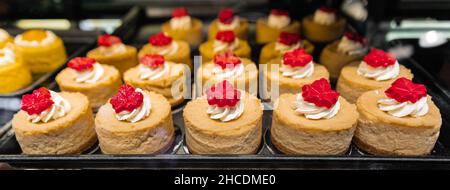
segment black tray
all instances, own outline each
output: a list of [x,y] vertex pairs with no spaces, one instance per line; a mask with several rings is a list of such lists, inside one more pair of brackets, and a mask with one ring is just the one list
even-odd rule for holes
[[[0,154],[0,161],[7,162],[16,167],[37,168],[131,168],[138,169],[142,168],[153,169],[208,169],[212,168],[227,169],[243,168],[262,169],[266,168],[281,169],[402,169],[450,169],[450,96],[442,86],[413,59],[406,59],[399,62],[412,70],[415,76],[415,81],[425,84],[436,105],[440,108],[443,121],[440,137],[434,149],[430,155],[418,157],[385,157],[366,154],[353,145],[347,154],[338,156],[289,156],[281,154],[273,146],[268,138],[271,121],[271,111],[264,111],[263,121],[264,143],[259,153],[255,155],[189,155],[182,148],[175,154],[151,155],[113,155],[91,154],[71,156],[33,156],[14,154],[5,155]],[[123,26],[119,28],[117,34],[123,37],[126,42],[139,46],[146,43],[146,37],[136,35],[145,33],[145,25],[151,23],[143,14],[143,10],[139,8],[133,8],[127,16]],[[185,129],[181,111],[173,114],[174,124],[180,126],[181,131]],[[252,46],[253,52],[259,52],[261,46]],[[254,62],[258,57],[258,53],[252,55]],[[14,143],[13,138],[9,138],[10,142]],[[5,148],[0,145],[0,151]],[[194,56],[196,51],[194,46]]]

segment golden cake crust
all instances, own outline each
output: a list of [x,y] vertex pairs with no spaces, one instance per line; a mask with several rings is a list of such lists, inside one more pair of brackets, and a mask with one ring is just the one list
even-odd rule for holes
[[[264,64],[273,59],[274,59],[283,55],[280,51],[276,50],[275,51],[275,46],[276,42],[271,42],[267,44],[261,49],[261,51],[259,60],[259,64]],[[312,54],[314,50],[314,45],[308,41],[306,40],[302,40],[303,47],[307,53],[312,55]]]
[[309,15],[309,16],[303,18],[302,22],[303,28],[302,26],[304,36],[310,41],[319,43],[330,42],[339,38],[343,33],[345,28],[346,22],[345,18],[339,17],[336,22],[331,25],[324,25],[318,24],[313,21],[313,15]]
[[[239,27],[233,30],[236,35],[239,39],[246,40],[247,40],[247,37],[249,29],[249,25],[247,20],[239,17],[240,21]],[[214,40],[217,33],[219,31],[217,23],[218,23],[218,19],[216,19],[212,21],[208,28],[208,40]]]
[[31,83],[32,81],[32,77],[30,72],[20,57],[16,57],[16,61],[13,63],[9,63],[5,65],[0,66],[0,93],[10,93],[21,89],[25,87]]
[[300,27],[301,25],[299,21],[293,20],[289,24],[289,25],[282,28],[281,29],[275,28],[270,27],[267,23],[267,18],[261,18],[257,20],[256,25],[256,39],[257,43],[264,43],[275,42],[278,38],[280,33],[282,32],[299,33],[300,31]]
[[122,74],[128,69],[138,64],[137,56],[137,50],[134,46],[125,45],[126,51],[122,53],[118,54],[105,55],[101,52],[100,47],[93,49],[87,53],[87,57],[95,59],[97,61],[102,64],[111,65],[115,67]]
[[162,31],[166,33],[174,39],[177,40],[183,40],[187,42],[192,45],[197,45],[201,43],[202,39],[202,31],[203,25],[201,20],[194,18],[191,17],[192,24],[191,28],[187,29],[172,29],[170,25],[170,21],[168,21],[162,24],[161,29]]
[[[213,48],[214,40],[210,40],[200,45],[199,50],[202,57],[202,62],[208,62],[212,60],[215,54],[213,51]],[[243,40],[239,40],[239,44],[238,47],[232,52],[237,56],[243,58],[251,58],[251,49],[247,41]]]
[[[178,63],[187,64],[192,70],[193,66],[191,61],[190,52],[190,47],[188,43],[184,41],[180,40],[172,40],[180,46],[177,52],[173,54],[165,55],[164,56],[165,60],[170,61],[176,63]],[[139,58],[144,56],[146,54],[159,54],[158,50],[154,48],[152,44],[145,44],[140,50],[138,54]]]
[[361,56],[351,55],[344,54],[337,51],[338,43],[339,45],[340,40],[338,40],[328,45],[323,49],[319,59],[320,63],[326,67],[330,74],[330,78],[333,80],[337,80],[343,67],[353,62],[361,60],[362,58]]

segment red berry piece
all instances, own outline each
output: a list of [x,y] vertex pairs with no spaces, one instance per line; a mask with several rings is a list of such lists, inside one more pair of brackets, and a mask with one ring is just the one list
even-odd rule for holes
[[91,58],[85,57],[76,57],[74,58],[68,62],[68,67],[75,70],[79,72],[92,69],[94,64],[96,63],[96,60]]
[[147,54],[140,58],[140,63],[149,67],[156,68],[163,65],[165,62],[165,60],[163,56],[162,55],[154,54]]
[[233,31],[231,30],[226,30],[222,31],[219,31],[216,35],[216,40],[218,40],[226,43],[230,43],[234,42],[235,38],[235,35]]
[[178,7],[180,8],[175,8],[172,12],[172,17],[175,18],[187,16],[189,15],[188,12],[188,10],[184,7]]
[[208,103],[210,105],[214,105],[220,107],[232,107],[236,105],[240,100],[241,92],[238,90],[234,88],[232,84],[225,80],[221,82],[220,82],[214,86],[207,90],[206,94]]
[[171,44],[172,40],[172,38],[170,36],[166,35],[163,33],[157,33],[159,34],[152,35],[149,39],[149,43],[153,45],[154,46],[165,46]]
[[387,67],[395,64],[396,63],[396,59],[394,55],[387,53],[382,50],[377,49],[373,48],[364,58],[363,61],[372,67],[382,67],[386,68]]
[[345,31],[344,36],[350,40],[361,43],[361,44],[365,44],[366,40],[365,38],[357,33],[353,32],[346,32]]
[[313,60],[313,57],[307,53],[306,52],[303,48],[299,48],[292,51],[288,52],[286,52],[283,56],[283,64],[293,67],[303,67],[305,66]]
[[329,109],[335,105],[338,100],[339,94],[339,93],[331,89],[331,87],[327,79],[322,78],[313,82],[313,83],[308,85],[304,85],[302,88],[302,96],[304,100],[310,103],[312,103],[319,107],[324,107],[328,109]]
[[270,14],[272,15],[281,16],[289,16],[289,12],[284,10],[278,9],[272,9]]
[[122,43],[121,39],[118,37],[113,35],[105,34],[106,35],[102,35],[97,38],[97,42],[99,46],[109,47],[113,45]]
[[293,45],[297,43],[301,40],[300,35],[296,33],[282,32],[281,32],[278,39],[278,42],[285,45],[289,46]]
[[335,14],[336,13],[336,9],[335,9],[331,7],[326,6],[322,6],[318,9],[323,12],[330,13],[331,15],[331,13]]
[[224,24],[230,24],[232,23],[234,18],[234,14],[233,10],[229,8],[224,8],[226,9],[223,9],[219,12],[218,17],[219,21]]
[[54,104],[53,100],[51,99],[51,95],[49,90],[44,87],[42,87],[38,89],[33,91],[32,94],[27,94],[22,96],[21,110],[22,110],[26,111],[29,115],[38,114],[39,114],[48,109]]
[[143,104],[143,94],[140,92],[136,92],[134,88],[132,86],[125,84],[120,87],[118,93],[110,99],[110,102],[112,106],[116,113],[121,113],[119,112],[126,111],[131,112],[135,109],[139,107]]
[[403,77],[401,77],[392,83],[390,88],[388,88],[385,92],[386,96],[395,100],[400,103],[407,102],[415,103],[416,102],[420,99],[427,96],[427,91],[426,87],[422,84],[418,84],[414,83],[410,80]]
[[228,51],[214,55],[214,63],[219,66],[223,69],[227,68],[227,66],[230,67],[230,66],[234,68],[236,65],[241,64],[241,59],[237,56],[231,51]]

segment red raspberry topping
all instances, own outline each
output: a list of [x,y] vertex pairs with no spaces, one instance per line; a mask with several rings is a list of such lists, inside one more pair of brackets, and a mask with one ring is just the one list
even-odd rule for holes
[[154,54],[147,54],[140,58],[140,64],[142,64],[152,68],[156,68],[162,66],[165,62],[165,60],[163,56],[162,55]]
[[136,89],[131,86],[127,84],[120,86],[118,93],[110,99],[110,102],[112,106],[116,113],[121,113],[119,112],[126,111],[131,112],[135,109],[139,107],[143,104],[143,95],[141,92],[137,92],[134,90]]
[[373,48],[364,58],[363,61],[369,65],[369,66],[376,67],[382,67],[386,68],[387,67],[395,64],[396,63],[396,59],[394,55],[387,53],[382,50],[377,49]]
[[152,36],[151,35],[148,42],[154,46],[164,46],[168,45],[172,42],[172,38],[170,36],[166,35],[165,34],[161,32],[161,33],[156,34]]
[[232,23],[234,18],[234,14],[233,10],[229,8],[224,8],[226,9],[223,9],[219,12],[218,17],[219,21],[224,24],[230,24]]
[[361,43],[361,44],[365,44],[366,39],[362,36],[355,32],[346,32],[345,31],[344,36],[350,40]]
[[94,64],[96,63],[96,60],[91,58],[85,57],[76,57],[74,58],[68,62],[68,67],[75,70],[79,72],[92,69]]
[[289,16],[289,12],[284,10],[278,9],[272,9],[270,14],[272,15],[281,16]]
[[106,35],[101,35],[97,38],[97,42],[99,46],[109,47],[113,45],[122,43],[121,39],[118,37],[113,35],[105,34]]
[[335,14],[336,13],[336,9],[335,9],[331,7],[325,6],[321,6],[319,9],[319,10],[327,13],[331,13]]
[[282,32],[281,32],[278,39],[278,42],[285,45],[289,46],[293,45],[297,43],[301,40],[300,35],[296,33]]
[[207,100],[209,105],[215,105],[219,107],[225,107],[227,106],[232,107],[236,105],[240,100],[240,91],[234,88],[232,84],[225,80],[221,82],[220,82],[214,86],[207,90],[206,94],[207,96]]
[[289,52],[284,53],[283,58],[283,64],[293,67],[303,67],[305,66],[313,60],[313,57],[307,53],[306,52],[303,48],[298,48],[294,50]]
[[214,63],[224,69],[231,66],[233,68],[237,65],[242,63],[239,57],[235,55],[232,51],[227,51],[225,52],[214,55]]
[[235,38],[235,35],[233,31],[231,30],[226,30],[222,31],[219,31],[216,35],[216,40],[222,41],[223,42],[230,43],[234,42]]
[[44,87],[40,87],[42,88],[37,89],[32,92],[32,94],[27,94],[22,96],[21,109],[22,110],[26,111],[29,115],[38,114],[50,108],[54,103],[51,97],[50,91],[46,88]]
[[181,17],[188,16],[188,10],[184,7],[178,7],[180,8],[175,8],[172,12],[172,17],[177,18],[177,17]]
[[387,97],[394,99],[398,102],[402,103],[410,101],[408,102],[414,103],[416,102],[423,97],[427,97],[427,91],[426,87],[422,84],[417,84],[406,78],[402,77],[394,81],[391,85],[391,87],[386,90],[385,93]]
[[319,107],[324,107],[328,109],[329,109],[335,105],[338,100],[339,94],[339,93],[331,89],[331,87],[329,83],[326,79],[322,78],[313,82],[313,83],[308,85],[304,85],[302,88],[302,96],[304,100],[310,103],[312,103]]

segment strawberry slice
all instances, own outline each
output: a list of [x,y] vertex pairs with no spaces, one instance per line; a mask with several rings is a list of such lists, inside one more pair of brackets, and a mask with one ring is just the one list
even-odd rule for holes
[[235,88],[234,89],[233,85],[229,82],[225,80],[224,81],[217,83],[219,84],[214,85],[209,89],[208,89],[206,93],[207,99],[209,105],[214,105],[220,107],[232,107],[236,105],[240,100],[241,92]]
[[241,61],[239,57],[235,55],[232,51],[227,51],[225,52],[216,54],[214,57],[214,63],[219,66],[223,69],[227,68],[227,66],[231,66],[233,69],[236,65],[241,64]]
[[216,40],[218,40],[226,43],[230,43],[234,42],[235,38],[235,35],[233,31],[231,30],[226,30],[222,31],[219,31],[216,35]]
[[110,99],[110,103],[117,114],[123,111],[126,111],[131,112],[135,109],[139,107],[143,104],[143,95],[141,92],[137,92],[134,90],[136,89],[131,86],[127,84],[120,86],[118,93]]
[[313,60],[313,57],[307,53],[306,52],[303,48],[298,48],[294,50],[289,52],[284,53],[283,58],[283,64],[293,67],[303,67],[305,66]]
[[218,17],[219,21],[224,24],[231,24],[233,21],[234,17],[234,13],[232,9],[228,8],[225,8],[223,9],[219,12]]
[[76,57],[74,58],[68,62],[68,67],[77,71],[80,72],[92,69],[94,64],[96,63],[96,60],[91,58],[85,57]]
[[177,18],[186,16],[190,15],[188,14],[188,10],[184,7],[177,7],[179,8],[175,8],[172,12],[172,16],[173,18]]
[[42,88],[37,89],[32,92],[32,94],[27,94],[22,96],[21,109],[28,113],[29,115],[38,114],[39,114],[48,109],[54,104],[53,100],[51,99],[51,95],[50,91],[46,88],[44,87],[40,87]]
[[402,77],[393,82],[390,87],[385,92],[386,96],[395,100],[400,103],[407,102],[415,103],[416,102],[420,99],[427,96],[427,91],[426,87],[422,84],[417,84],[406,78]]
[[372,67],[381,67],[385,68],[395,64],[396,63],[396,59],[395,56],[389,53],[387,53],[382,50],[373,48],[364,58],[363,61]]
[[170,36],[166,35],[165,34],[161,32],[162,33],[158,33],[149,37],[149,43],[153,45],[154,46],[165,46],[171,44],[172,40],[172,38]]
[[97,42],[99,46],[109,47],[113,45],[122,43],[121,39],[118,37],[113,35],[105,34],[106,35],[101,35],[97,38]]
[[319,107],[324,107],[328,109],[332,108],[336,103],[338,101],[339,93],[331,89],[331,87],[327,79],[322,78],[313,82],[313,83],[308,85],[304,85],[302,88],[302,96],[304,100],[310,103],[312,103]]
[[140,64],[142,64],[152,68],[156,68],[161,66],[165,63],[165,59],[162,55],[154,54],[147,54],[140,58]]
[[293,45],[297,43],[301,40],[300,35],[296,33],[285,32],[281,32],[278,39],[278,42],[285,45],[289,46]]

